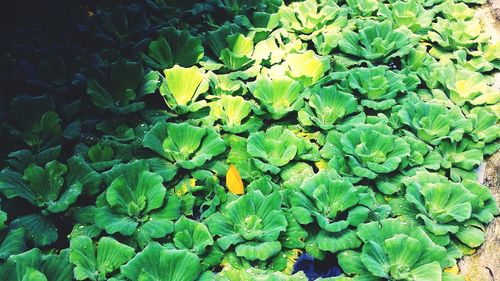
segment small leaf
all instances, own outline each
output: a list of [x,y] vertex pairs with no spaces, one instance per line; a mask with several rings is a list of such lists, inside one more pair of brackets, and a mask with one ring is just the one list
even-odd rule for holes
[[226,183],[228,190],[232,193],[236,195],[239,195],[244,194],[244,186],[239,172],[235,166],[231,164],[226,174]]

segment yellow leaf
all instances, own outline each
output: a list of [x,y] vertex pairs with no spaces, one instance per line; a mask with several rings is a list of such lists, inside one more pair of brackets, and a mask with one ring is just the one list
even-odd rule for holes
[[293,266],[294,266],[298,258],[302,252],[301,250],[297,249],[291,249],[293,250],[284,253],[284,257],[288,258],[287,259],[287,264],[286,268],[281,271],[286,274],[291,275],[293,270]]
[[326,161],[322,159],[320,161],[316,162],[315,161],[315,166],[320,170],[326,169],[328,165],[328,161],[327,163]]
[[181,196],[187,193],[189,190],[186,183],[182,183],[181,187],[176,190],[176,194],[179,196]]
[[242,180],[239,172],[235,166],[231,164],[226,174],[226,183],[228,190],[232,193],[236,195],[239,195],[244,194],[244,188]]
[[196,179],[192,178],[193,179],[190,179],[189,183],[191,187],[195,187],[196,185]]
[[457,275],[459,273],[459,269],[458,266],[454,265],[456,266],[445,268],[444,271],[446,272]]

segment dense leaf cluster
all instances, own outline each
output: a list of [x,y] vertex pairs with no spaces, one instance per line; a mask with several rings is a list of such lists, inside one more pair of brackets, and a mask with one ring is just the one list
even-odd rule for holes
[[[488,188],[476,182],[476,170],[486,157],[498,151],[500,92],[492,87],[492,74],[500,68],[500,45],[491,43],[473,9],[485,1],[441,0],[313,0],[297,1],[265,0],[220,0],[198,1],[146,0],[143,5],[99,6],[88,12],[84,27],[98,46],[77,51],[77,57],[55,53],[32,62],[31,96],[16,92],[10,99],[2,125],[4,158],[0,175],[0,280],[167,280],[172,281],[305,280],[307,272],[292,273],[293,264],[301,253],[339,265],[343,274],[321,280],[391,280],[448,281],[464,279],[450,270],[462,256],[470,254],[485,241],[485,227],[500,213]],[[245,192],[230,192],[230,180],[226,176],[241,176]]]

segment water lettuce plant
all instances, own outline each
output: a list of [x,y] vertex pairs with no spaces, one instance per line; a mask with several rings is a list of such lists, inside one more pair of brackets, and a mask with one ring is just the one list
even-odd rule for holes
[[[320,251],[328,251],[334,253],[345,250],[355,248],[360,246],[360,242],[353,231],[348,228],[350,224],[357,225],[364,220],[363,216],[367,217],[368,211],[363,215],[363,211],[358,208],[351,214],[348,210],[357,205],[360,200],[360,196],[357,190],[350,182],[336,174],[323,170],[317,174],[306,179],[302,183],[300,187],[300,192],[295,192],[290,195],[291,212],[299,223],[306,226],[314,222],[318,225],[321,230],[314,236],[307,240],[306,243],[311,243],[317,247]],[[321,254],[312,253],[317,257],[321,257]]]
[[279,76],[273,76],[263,75],[258,77],[255,81],[248,84],[248,88],[255,98],[261,102],[263,108],[268,112],[272,119],[280,119],[290,112],[299,110],[303,106],[305,94],[301,83],[285,75]]
[[135,253],[134,248],[121,243],[112,238],[106,237],[102,237],[98,242],[97,246],[95,247],[91,238],[84,236],[77,236],[79,237],[72,238],[70,244],[70,262],[75,265],[74,270],[74,276],[76,280],[106,280],[106,276],[111,273],[130,260]]
[[3,122],[3,126],[12,138],[22,140],[31,148],[36,150],[49,148],[59,144],[62,133],[61,119],[59,115],[55,110],[55,105],[52,99],[48,96],[35,96],[35,97],[20,95],[10,101],[10,107],[12,111],[12,118]]
[[180,201],[174,196],[166,198],[166,188],[162,185],[163,179],[160,175],[148,171],[148,164],[144,161],[136,161],[128,164],[124,164],[118,165],[106,174],[106,182],[109,186],[96,202],[95,217],[95,222],[97,226],[110,234],[119,233],[125,236],[130,236],[134,235],[139,244],[144,245],[151,239],[164,237],[167,234],[173,232],[174,224],[173,220],[177,219],[180,215]]
[[387,63],[393,59],[399,57],[406,55],[409,51],[415,47],[418,37],[416,36],[404,26],[394,29],[391,22],[388,20],[381,22],[376,22],[371,20],[357,21],[358,33],[347,29],[342,32],[343,36],[339,42],[339,47],[341,51],[347,54],[364,59],[369,61]]
[[488,35],[481,30],[479,19],[475,18],[469,21],[451,21],[439,18],[437,22],[432,24],[433,30],[428,32],[428,36],[431,41],[437,43],[439,47],[446,49],[451,50],[474,46],[475,44],[482,43],[488,40]]
[[167,106],[172,109],[182,112],[187,111],[195,111],[206,105],[203,101],[197,101],[197,98],[202,94],[208,90],[208,79],[203,69],[199,69],[198,67],[194,66],[187,68],[176,65],[174,67],[164,70],[164,80],[160,87],[160,92],[165,99]]
[[315,1],[308,0],[301,2],[295,2],[288,5],[282,5],[279,10],[280,20],[283,25],[287,30],[301,34],[307,35],[314,34],[321,31],[335,20],[340,9],[338,5],[332,1],[324,1],[324,3],[319,3]]
[[387,67],[379,66],[378,67],[366,68],[359,68],[351,70],[347,79],[348,83],[350,89],[363,96],[361,104],[366,107],[377,110],[385,110],[390,108],[396,104],[395,97],[401,92],[409,90],[413,87],[412,86],[404,83],[406,78],[404,75],[391,71]]
[[194,253],[184,250],[169,249],[155,242],[151,242],[139,253],[124,265],[120,269],[122,274],[127,278],[131,280],[161,280],[184,281],[192,281],[196,280],[200,273],[201,267],[199,259]]
[[311,88],[311,91],[308,102],[298,113],[298,119],[303,126],[316,126],[324,130],[332,129],[337,122],[344,117],[345,117],[358,111],[358,103],[355,97],[351,94],[338,90],[336,86],[331,86],[323,87],[318,86]]
[[57,213],[64,212],[70,205],[74,203],[82,192],[91,193],[95,193],[100,183],[100,179],[99,174],[94,171],[79,157],[75,157],[68,160],[67,165],[54,160],[47,163],[42,167],[32,164],[26,167],[21,173],[8,168],[4,169],[0,174],[0,180],[1,184],[0,191],[8,198],[20,197],[41,209],[43,213]]
[[379,175],[389,173],[397,170],[400,166],[410,155],[410,146],[404,139],[393,134],[393,129],[382,121],[374,124],[361,124],[351,129],[345,133],[333,130],[328,133],[327,139],[327,143],[322,150],[323,157],[329,159],[332,166],[346,176],[353,176],[359,179],[363,178],[374,179]]
[[406,101],[402,108],[398,111],[398,115],[402,123],[410,127],[415,132],[419,139],[434,145],[438,145],[444,138],[454,142],[459,142],[465,133],[472,131],[472,123],[462,113],[459,107],[454,107],[449,109],[442,104],[436,103],[425,103],[416,98],[411,98]]
[[122,59],[111,64],[111,68],[109,74],[97,73],[96,78],[92,78],[87,83],[87,93],[91,98],[94,105],[100,108],[107,109],[116,114],[124,114],[132,112],[136,112],[143,109],[146,104],[138,100],[143,96],[152,93],[157,87],[151,88],[146,82],[158,80],[154,73],[145,76],[142,65],[139,63]]
[[268,171],[273,174],[278,173],[281,169],[281,167],[287,164],[296,157],[306,160],[319,160],[319,153],[317,148],[314,144],[307,140],[296,136],[294,133],[287,129],[280,126],[274,126],[263,132],[256,132],[249,135],[247,142],[247,152],[254,157],[253,160],[257,168],[265,172]]
[[349,13],[354,17],[368,17],[375,13],[378,10],[379,6],[379,2],[374,0],[347,0],[346,2],[347,4]]
[[396,219],[388,219],[378,222],[373,222],[365,224],[359,226],[357,234],[365,243],[360,252],[354,251],[348,251],[344,252],[339,255],[339,263],[346,274],[357,276],[354,278],[361,278],[374,280],[391,278],[403,280],[441,280],[442,272],[446,264],[446,249],[434,243],[425,233],[421,228],[406,224]]
[[315,54],[311,49],[302,53],[291,53],[287,55],[283,65],[287,74],[294,79],[301,82],[303,86],[307,87],[312,85],[319,81],[323,76],[330,68],[330,58],[327,56],[319,56]]
[[[380,5],[379,10],[379,14],[391,20],[395,27],[405,26],[413,32],[417,34],[424,34],[432,27],[430,27],[434,18],[434,11],[425,9],[419,1],[412,0],[414,1],[401,1],[395,2],[390,5]],[[444,8],[448,7],[452,3],[448,3],[448,5],[443,5]]]
[[16,255],[10,256],[7,260],[0,268],[0,275],[4,278],[18,281],[29,280],[39,280],[43,281],[48,280],[72,280],[72,267],[69,261],[69,250],[65,249],[58,254],[43,254],[41,250],[37,248],[34,248],[30,250]]
[[463,69],[458,69],[454,74],[453,78],[446,82],[446,87],[449,93],[450,98],[456,105],[462,105],[466,103],[470,103],[474,105],[489,104],[496,104],[500,99],[500,94],[497,90],[493,89],[490,85],[491,82],[486,79],[481,73],[474,72]]
[[480,107],[471,110],[467,116],[471,121],[473,129],[469,134],[472,139],[477,142],[481,142],[485,144],[485,148],[484,153],[488,155],[497,150],[498,144],[494,143],[494,140],[498,139],[500,132],[500,126],[498,123],[499,118],[491,109]]
[[280,207],[281,203],[281,197],[279,193],[274,193],[268,196],[264,196],[260,191],[251,191],[245,195],[226,205],[220,213],[216,213],[207,218],[207,224],[212,234],[219,236],[217,243],[222,250],[226,250],[233,245],[237,256],[241,256],[251,261],[259,260],[264,261],[278,254],[281,250],[282,246],[278,238],[281,232],[286,231],[287,221]]
[[143,145],[152,150],[169,161],[185,169],[192,169],[203,165],[214,157],[224,152],[226,147],[224,142],[216,132],[212,129],[192,126],[186,123],[174,124],[161,121],[154,125],[148,133],[144,136]]
[[253,42],[253,38],[246,37],[242,34],[239,33],[235,34],[227,35],[226,39],[228,47],[221,51],[220,59],[226,67],[230,70],[236,70],[247,67],[253,62],[252,57],[254,46]]
[[178,65],[182,67],[189,67],[200,61],[204,54],[204,49],[202,45],[201,38],[192,36],[187,30],[177,30],[171,26],[161,30],[160,35],[156,40],[150,42],[147,54],[142,54],[142,58],[152,69],[161,70],[173,67],[174,65]]
[[[414,218],[421,222],[425,227],[426,231],[438,236],[443,235],[453,235],[461,242],[472,248],[477,247],[484,242],[484,234],[482,228],[482,223],[489,223],[499,211],[495,204],[492,196],[487,192],[487,188],[473,181],[465,180],[461,183],[454,183],[442,176],[422,171],[407,180],[405,184],[407,187],[405,197],[409,203],[414,205],[417,211]],[[468,223],[460,224],[466,221],[474,221],[469,224]]]
[[221,121],[223,130],[232,133],[239,133],[247,131],[255,131],[262,126],[262,121],[254,116],[250,116],[253,110],[258,110],[254,102],[246,100],[240,96],[223,95],[217,102],[212,103],[210,114],[213,118]]

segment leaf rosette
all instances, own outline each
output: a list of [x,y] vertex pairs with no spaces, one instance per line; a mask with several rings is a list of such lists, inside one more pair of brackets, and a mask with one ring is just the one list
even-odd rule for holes
[[472,248],[480,246],[484,241],[484,230],[482,225],[490,222],[496,214],[498,216],[498,209],[488,188],[471,180],[465,180],[460,183],[452,182],[443,176],[425,171],[418,171],[415,175],[406,179],[403,183],[407,186],[405,197],[407,201],[395,200],[403,205],[395,209],[395,213],[404,216],[408,216],[422,224],[429,233],[433,235],[444,237],[445,245],[449,243],[449,236],[452,235],[467,246]]
[[185,169],[193,169],[201,166],[214,157],[224,152],[226,148],[225,142],[221,138],[219,134],[212,128],[207,128],[191,126],[187,123],[182,123],[176,124],[159,121],[152,128],[144,137],[143,146],[149,148],[170,162]]
[[28,165],[24,170],[22,174],[10,168],[3,169],[0,175],[0,191],[8,198],[20,197],[26,200],[35,206],[41,209],[44,214],[64,212],[75,202],[81,193],[93,194],[98,190],[101,179],[98,173],[93,170],[88,165],[81,157],[74,157],[69,159],[67,165],[54,160],[47,162],[43,167],[33,163]]
[[333,130],[328,133],[325,146],[321,150],[323,158],[330,159],[329,165],[338,171],[342,175],[354,177],[358,180],[363,178],[374,179],[381,175],[397,171],[409,156],[411,152],[409,144],[402,138],[394,135],[393,130],[383,120],[377,123],[371,124],[360,124],[344,133],[339,131]]
[[420,34],[425,34],[431,27],[432,22],[434,17],[434,13],[432,10],[428,10],[423,7],[420,2],[414,0],[410,1],[399,1],[392,3],[387,6],[382,4],[379,9],[379,14],[389,19],[394,23],[394,27],[406,26],[410,30],[415,33]]
[[305,126],[316,126],[324,130],[332,129],[336,123],[343,118],[358,111],[358,103],[355,97],[350,94],[337,89],[337,87],[332,85],[333,86],[316,86],[312,88],[308,103],[298,112],[298,119],[301,124]]
[[95,213],[95,222],[98,227],[105,230],[109,234],[119,233],[125,236],[133,236],[141,247],[154,238],[161,238],[174,231],[174,220],[180,216],[180,200],[175,196],[166,197],[166,190],[162,183],[163,179],[160,175],[150,172],[147,164],[143,159],[127,164],[118,165],[105,174],[105,181],[109,185],[105,192],[97,199]]
[[402,221],[398,219],[386,219],[379,222],[373,222],[360,225],[358,229],[357,234],[364,243],[361,252],[355,251],[346,251],[338,255],[340,265],[346,274],[351,275],[364,280],[382,280],[386,279],[403,280],[424,280],[426,281],[441,280],[442,272],[447,263],[446,259],[447,255],[446,249],[434,243],[421,228]]
[[449,109],[442,104],[438,103],[423,102],[415,97],[407,100],[398,112],[398,116],[402,123],[413,129],[416,133],[418,138],[433,145],[438,145],[444,139],[448,139],[454,142],[459,142],[465,133],[472,130],[472,122],[464,117],[460,108],[456,107]]
[[251,261],[259,260],[264,261],[274,256],[280,252],[282,248],[281,242],[278,239],[280,234],[286,230],[288,224],[285,216],[281,208],[281,195],[275,192],[265,197],[259,190],[253,190],[226,205],[221,211],[212,215],[205,220],[212,234],[219,236],[217,243],[223,251],[228,250],[230,246],[235,246],[236,255]]
[[194,66],[187,68],[176,65],[172,67],[164,70],[164,80],[159,88],[161,94],[164,98],[166,103],[169,108],[180,114],[188,112],[193,112],[197,111],[201,108],[206,106],[206,100],[197,101],[198,97],[208,91],[209,85],[208,75],[206,74],[204,69]]
[[320,159],[317,146],[308,140],[297,136],[291,131],[281,126],[274,126],[263,132],[259,132],[251,133],[247,140],[247,153],[254,157],[253,160],[257,168],[264,172],[268,171],[274,174],[280,172],[281,168],[297,157],[304,160],[317,161]]
[[291,112],[299,110],[303,105],[306,92],[304,92],[303,87],[300,82],[284,75],[259,75],[255,81],[248,84],[248,89],[257,100],[260,101],[261,105],[272,119],[279,120]]
[[404,26],[394,29],[392,23],[388,20],[381,22],[376,22],[371,20],[357,21],[358,33],[345,29],[343,32],[343,36],[339,43],[340,50],[348,54],[373,62],[378,62],[387,63],[397,57],[404,57],[408,52],[414,48],[418,41],[418,37],[412,34],[413,33]]
[[403,74],[394,72],[389,70],[388,67],[378,66],[379,67],[365,68],[357,68],[350,71],[347,79],[348,87],[362,96],[361,104],[366,107],[376,110],[385,110],[390,108],[396,104],[395,98],[401,93],[411,90],[418,80],[412,81]]
[[189,67],[199,62],[204,54],[201,38],[192,36],[187,30],[177,30],[172,27],[161,29],[160,34],[160,37],[150,42],[148,50],[148,54],[140,54],[147,65],[156,70],[159,70],[173,67],[175,64],[184,67]]
[[221,121],[223,130],[229,132],[237,134],[248,131],[251,132],[258,130],[263,124],[262,120],[252,115],[254,109],[258,107],[254,101],[249,101],[240,96],[221,95],[220,99],[210,105],[211,106],[210,117]]

